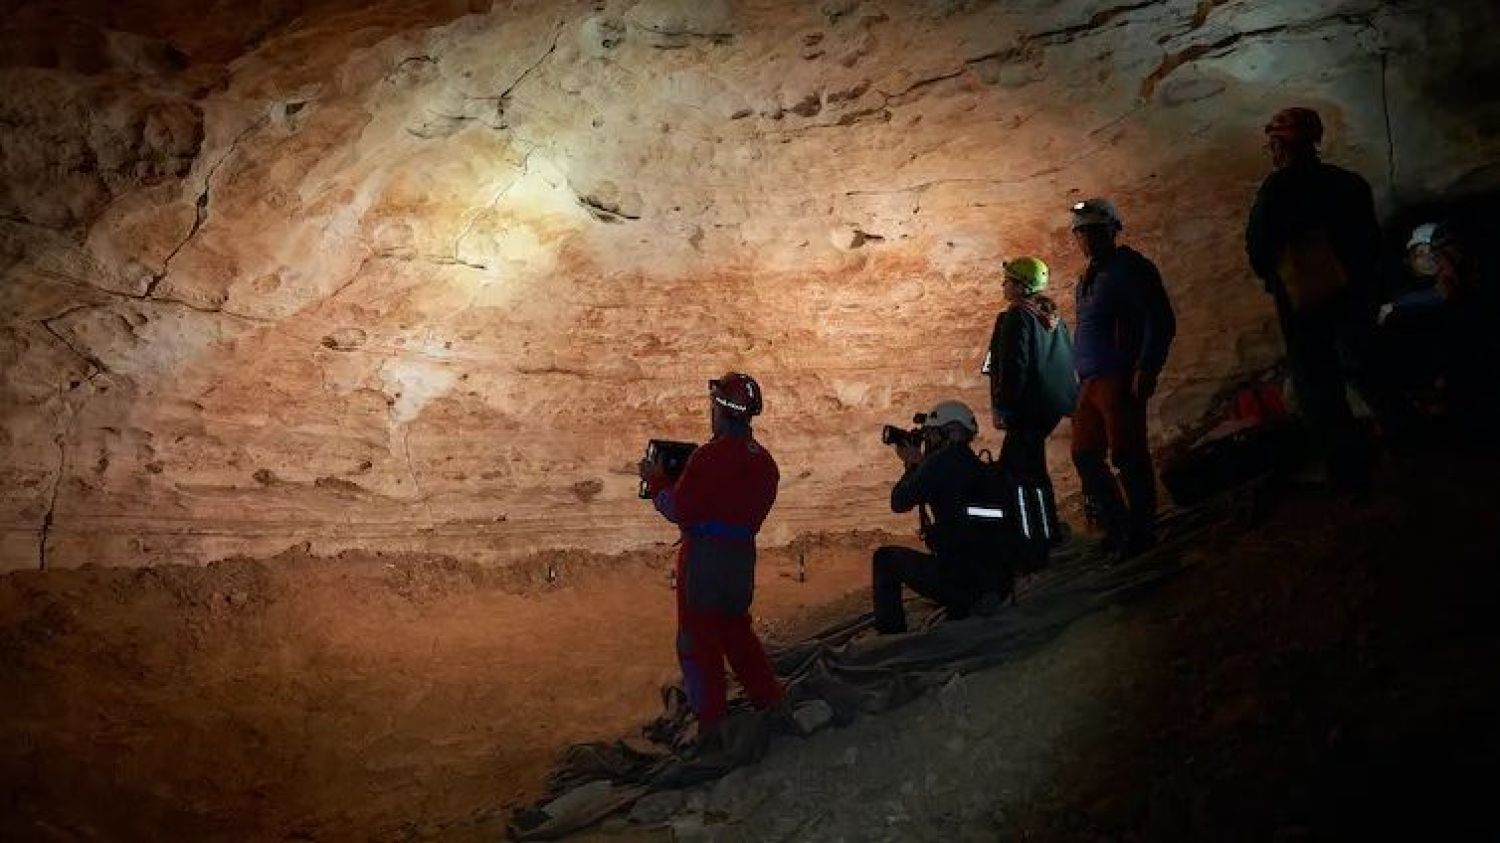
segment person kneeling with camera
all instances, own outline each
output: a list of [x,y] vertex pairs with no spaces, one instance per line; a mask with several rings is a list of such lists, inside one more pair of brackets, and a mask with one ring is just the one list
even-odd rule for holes
[[930,553],[900,546],[884,546],[875,551],[872,562],[873,598],[876,630],[883,635],[907,631],[902,586],[943,606],[951,620],[967,617],[983,597],[994,596],[996,603],[1009,595],[1006,581],[966,512],[982,482],[983,463],[970,446],[979,429],[972,410],[960,401],[939,402],[926,416],[918,416],[920,427],[909,432],[887,427],[882,441],[892,446],[906,469],[890,494],[892,510],[900,514],[919,508],[921,535]]

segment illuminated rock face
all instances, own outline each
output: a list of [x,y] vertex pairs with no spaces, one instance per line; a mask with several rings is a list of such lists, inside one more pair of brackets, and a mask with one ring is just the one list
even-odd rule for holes
[[[810,530],[897,525],[883,505],[894,462],[877,444],[878,427],[951,395],[984,407],[978,364],[999,300],[996,267],[1000,257],[1033,252],[1050,261],[1066,310],[1079,263],[1063,225],[1069,201],[1108,194],[1122,207],[1128,240],[1159,261],[1178,309],[1181,331],[1153,413],[1159,434],[1198,417],[1225,379],[1267,366],[1280,352],[1269,311],[1241,257],[1242,217],[1265,166],[1258,127],[1274,109],[1294,102],[1319,107],[1330,127],[1328,156],[1369,176],[1383,206],[1497,182],[1500,122],[1491,3],[1104,2],[557,2],[261,3],[259,19],[167,0],[121,4],[78,2],[23,9],[0,75],[0,285],[4,431],[0,443],[0,567],[91,563],[133,565],[275,551],[286,546],[416,548],[493,561],[541,547],[623,548],[671,536],[634,497],[633,463],[646,436],[703,437],[705,379],[733,366],[756,373],[768,391],[761,435],[783,467],[782,499],[767,529],[773,540]],[[1069,476],[1062,430],[1054,473]]]

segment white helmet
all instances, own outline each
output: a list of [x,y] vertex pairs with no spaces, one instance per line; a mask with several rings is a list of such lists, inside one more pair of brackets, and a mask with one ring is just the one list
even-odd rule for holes
[[1431,245],[1433,241],[1437,228],[1436,223],[1425,223],[1414,228],[1406,245],[1408,250],[1420,245]]
[[937,403],[927,415],[923,423],[923,428],[940,428],[949,423],[958,423],[977,436],[979,430],[977,420],[972,410],[962,402],[954,400],[948,400]]
[[1075,230],[1092,225],[1108,225],[1117,231],[1123,229],[1123,223],[1116,208],[1110,200],[1103,198],[1091,198],[1071,205],[1071,228]]

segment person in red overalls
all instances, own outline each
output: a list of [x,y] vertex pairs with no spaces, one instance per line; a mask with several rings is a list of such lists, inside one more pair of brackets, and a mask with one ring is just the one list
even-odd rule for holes
[[658,512],[680,527],[682,536],[676,564],[678,628],[677,648],[689,704],[699,718],[699,735],[708,735],[725,716],[727,708],[726,658],[753,705],[764,710],[781,702],[785,695],[763,646],[753,630],[749,611],[753,597],[756,552],[754,539],[776,498],[780,472],[772,456],[753,436],[751,419],[762,411],[762,395],[756,380],[742,373],[730,373],[710,383],[712,439],[692,453],[674,484],[656,467],[643,461],[640,470]]

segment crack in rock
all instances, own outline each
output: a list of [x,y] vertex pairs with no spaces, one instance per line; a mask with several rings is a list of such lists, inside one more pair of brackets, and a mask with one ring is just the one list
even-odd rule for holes
[[443,258],[447,265],[457,265],[479,270],[487,270],[489,265],[467,261],[460,257],[462,243],[473,231],[482,215],[487,211],[496,208],[506,195],[530,174],[530,164],[532,156],[537,153],[537,147],[533,144],[526,152],[522,159],[519,173],[487,203],[485,207],[474,214],[453,242],[451,257]]
[[577,202],[584,208],[597,220],[606,223],[617,224],[627,221],[632,221],[641,219],[640,213],[634,214],[621,210],[619,203],[603,199],[591,194],[576,194]]
[[1107,8],[1094,13],[1086,22],[1062,28],[1024,35],[1021,39],[1022,44],[1039,42],[1050,45],[1065,43],[1075,40],[1079,35],[1090,34],[1094,31],[1101,29],[1122,16],[1151,7],[1164,5],[1164,0],[1146,0],[1140,2]]
[[63,435],[57,435],[54,440],[58,453],[57,473],[51,489],[48,505],[38,529],[38,570],[45,572],[48,568],[48,545],[52,528],[55,522],[55,514],[60,491],[67,465],[67,450]]
[[[911,193],[921,194],[936,187],[952,184],[968,184],[1001,187],[1016,187],[1044,177],[1060,173],[1110,148],[1112,144],[1104,143],[1058,163],[1020,177],[1008,179],[998,178],[964,177],[938,178],[901,188],[849,190],[843,193],[844,197],[883,196]],[[1088,134],[1092,136],[1106,127],[1119,124],[1137,111],[1133,110]]]
[[251,315],[225,309],[221,306],[202,305],[171,297],[155,296],[148,298],[141,295],[127,293],[99,286],[86,280],[47,270],[39,270],[36,274],[48,280],[101,295],[133,302],[149,301],[152,305],[178,307],[199,313],[217,315],[242,321],[260,324],[270,324],[276,321],[270,318]]
[[438,65],[438,59],[430,55],[420,54],[401,59],[385,76],[383,80],[389,83],[393,83],[395,77],[412,65]]
[[503,118],[507,107],[515,90],[552,55],[556,52],[562,36],[565,21],[560,19],[554,29],[554,35],[548,49],[544,52],[530,65],[526,68],[497,96],[475,99],[493,99],[496,103],[497,118],[500,118],[499,128],[506,128]]
[[157,288],[168,276],[172,262],[183,249],[196,237],[208,218],[213,180],[219,170],[238,149],[239,145],[253,132],[267,124],[269,117],[263,116],[244,129],[234,139],[221,157],[210,167],[205,175],[203,188],[195,202],[195,217],[190,229],[181,241],[165,257],[160,271],[153,274],[144,291],[136,299],[152,299]]
[[[96,356],[78,348],[53,327],[52,323],[78,312],[98,307],[100,305],[84,304],[72,307],[54,316],[39,320],[37,324],[65,348],[89,366],[91,370],[84,380],[85,383],[99,373],[112,374],[111,370]],[[71,388],[77,388],[81,383]]]
[[1141,84],[1139,99],[1144,102],[1149,100],[1163,81],[1182,66],[1204,57],[1222,53],[1248,40],[1269,37],[1285,33],[1292,34],[1306,34],[1334,25],[1354,26],[1379,31],[1370,19],[1359,14],[1336,14],[1299,23],[1285,24],[1230,33],[1211,42],[1191,45],[1180,50],[1166,53],[1156,68],[1144,78]]

